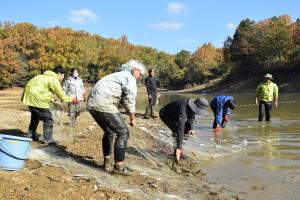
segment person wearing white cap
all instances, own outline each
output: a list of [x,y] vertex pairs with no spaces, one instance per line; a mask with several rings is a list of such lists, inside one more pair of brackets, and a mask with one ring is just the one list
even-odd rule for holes
[[[143,64],[136,60],[131,60],[121,66],[121,71],[113,73],[104,77],[96,83],[96,84],[92,89],[87,100],[87,109],[100,127],[103,129],[104,133],[102,140],[102,147],[104,158],[104,162],[103,166],[105,170],[114,173],[124,175],[130,175],[131,169],[125,166],[124,162],[127,145],[127,141],[129,137],[129,131],[118,109],[119,103],[124,106],[130,117],[130,126],[136,126],[135,114],[135,110],[137,90],[136,80],[139,80],[146,70]],[[115,162],[114,167],[111,156],[113,147],[114,145],[114,158]],[[115,144],[113,145],[113,140],[115,133],[116,135]]]
[[263,120],[263,115],[265,111],[265,121],[270,121],[271,117],[271,115],[270,113],[272,108],[273,100],[276,108],[278,105],[278,86],[274,83],[272,82],[273,78],[271,74],[266,74],[264,77],[265,81],[259,84],[256,89],[256,105],[260,106],[259,107],[259,113],[258,120],[261,121]]

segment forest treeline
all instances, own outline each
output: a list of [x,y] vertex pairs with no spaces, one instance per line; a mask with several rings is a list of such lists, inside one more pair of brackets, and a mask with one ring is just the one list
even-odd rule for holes
[[119,39],[105,38],[99,35],[81,31],[75,31],[69,28],[40,28],[28,23],[20,23],[4,22],[0,24],[0,89],[16,86],[23,86],[32,77],[58,65],[63,66],[70,70],[73,66],[79,68],[81,77],[87,82],[92,84],[105,75],[117,71],[121,64],[131,59],[137,59],[144,63],[148,69],[152,68],[156,70],[160,87],[171,88],[180,88],[193,86],[221,76],[233,79],[269,72],[284,72],[294,70],[298,70],[300,61],[300,19],[293,23],[288,15],[284,15],[258,22],[247,19],[241,21],[233,37],[229,37],[225,40],[223,48],[216,48],[210,43],[205,43],[194,52],[183,50],[174,55],[145,46],[130,44],[126,35],[122,35]]

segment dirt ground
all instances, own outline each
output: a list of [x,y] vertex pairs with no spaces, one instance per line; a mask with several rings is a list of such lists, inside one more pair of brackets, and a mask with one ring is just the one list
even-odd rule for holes
[[[237,196],[224,188],[217,188],[211,183],[202,181],[201,164],[193,162],[194,160],[187,158],[178,165],[174,164],[170,156],[172,152],[171,147],[158,142],[151,134],[147,134],[142,128],[130,127],[130,137],[126,157],[126,162],[129,167],[133,166],[133,169],[137,169],[133,175],[127,177],[109,174],[102,169],[103,159],[101,145],[102,131],[94,121],[88,112],[83,112],[78,119],[78,123],[75,128],[70,129],[68,125],[68,119],[63,112],[63,124],[56,123],[54,129],[56,138],[62,139],[60,145],[50,147],[53,149],[52,154],[62,160],[62,164],[57,164],[33,158],[26,160],[24,169],[20,171],[10,171],[0,170],[0,199],[111,199],[177,199],[170,194],[179,194],[181,199],[204,199],[238,199]],[[30,118],[30,112],[12,109],[0,108],[0,129],[5,132],[12,132],[19,130],[22,134],[26,133]],[[144,120],[142,114],[137,113],[138,125],[156,134],[163,125],[158,119]],[[96,173],[98,177],[79,174],[80,166]],[[117,187],[110,187],[110,182],[113,186],[117,182],[139,192],[124,191]],[[46,145],[34,142],[32,142],[32,149],[47,149]],[[160,179],[157,175],[161,173],[173,178]],[[64,165],[64,159],[73,161],[68,165]],[[38,133],[42,132],[42,123],[39,124]],[[128,122],[128,118],[124,115],[125,120]],[[154,196],[158,193],[160,198]],[[68,139],[63,140],[64,137]]]

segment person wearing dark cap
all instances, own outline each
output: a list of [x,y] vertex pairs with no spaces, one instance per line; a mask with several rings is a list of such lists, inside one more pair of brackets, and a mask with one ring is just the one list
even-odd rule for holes
[[171,130],[173,134],[176,138],[176,144],[174,147],[174,155],[177,161],[183,156],[183,142],[184,136],[190,137],[194,137],[195,133],[193,129],[194,119],[195,121],[195,115],[202,115],[207,113],[207,109],[209,104],[205,98],[194,99],[179,100],[174,101],[164,106],[160,109],[159,115],[161,119]]
[[62,88],[60,83],[64,78],[65,72],[64,67],[58,66],[52,71],[46,71],[42,74],[34,77],[28,81],[23,92],[22,96],[21,101],[28,106],[31,113],[31,119],[30,124],[28,130],[28,136],[32,138],[35,141],[39,141],[39,137],[36,132],[38,125],[40,120],[43,121],[43,140],[41,140],[42,143],[51,144],[57,144],[58,142],[53,139],[53,122],[52,115],[50,111],[50,102],[54,102],[53,95],[54,94],[65,102],[71,102],[75,104],[78,103],[77,99],[66,95]]
[[224,128],[226,123],[229,121],[229,117],[231,113],[231,110],[234,110],[235,105],[233,102],[233,97],[231,96],[226,96],[220,95],[222,96],[217,96],[212,99],[210,103],[210,106],[214,114],[213,130],[214,128],[216,132],[220,132],[221,127]]
[[263,114],[265,110],[265,121],[270,121],[271,117],[270,113],[272,108],[273,100],[276,108],[278,105],[278,88],[276,84],[272,82],[273,78],[271,74],[266,74],[264,77],[264,82],[261,83],[257,86],[256,91],[256,105],[260,106],[259,107],[259,113],[258,120],[261,121],[263,120]]

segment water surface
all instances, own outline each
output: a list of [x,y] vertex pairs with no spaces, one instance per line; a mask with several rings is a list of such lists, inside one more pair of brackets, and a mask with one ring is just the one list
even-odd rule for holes
[[[197,117],[195,129],[199,132],[195,139],[190,139],[186,145],[186,149],[194,149],[200,154],[216,158],[207,162],[203,162],[206,179],[213,181],[216,185],[223,186],[241,194],[247,199],[299,199],[300,179],[300,129],[299,125],[300,115],[300,93],[294,93],[292,94],[281,94],[279,100],[279,106],[273,109],[271,122],[258,122],[257,118],[258,112],[258,107],[254,105],[255,99],[254,94],[228,94],[233,96],[238,106],[237,106],[232,115],[229,123],[225,129],[223,129],[219,137],[215,136],[211,128],[213,119],[213,113],[209,110],[208,115]],[[209,100],[219,94],[201,94],[197,95],[161,95],[159,107],[172,100],[194,97],[205,97]]]

